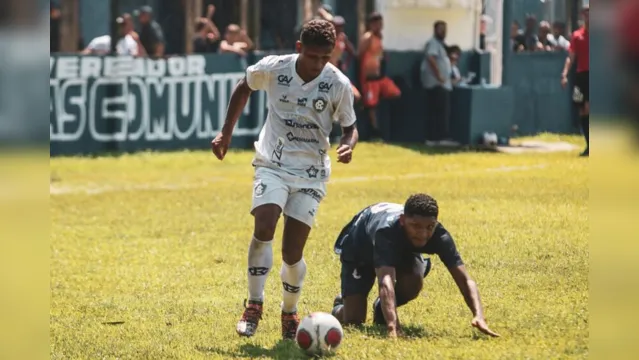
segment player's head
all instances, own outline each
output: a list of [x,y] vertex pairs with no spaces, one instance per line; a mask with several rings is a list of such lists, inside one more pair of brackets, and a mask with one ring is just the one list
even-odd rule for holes
[[341,16],[335,16],[333,19],[333,24],[335,28],[336,32],[336,34],[339,34],[343,32],[345,24],[345,19]]
[[435,22],[433,28],[435,37],[441,40],[444,40],[447,34],[447,26],[446,22],[440,20]]
[[312,77],[318,76],[330,59],[332,53],[335,46],[336,38],[335,28],[331,22],[319,19],[317,20],[311,20],[304,24],[301,32],[300,39],[296,44],[296,49],[299,54],[298,63],[299,70],[305,75]]
[[434,233],[437,224],[438,212],[438,205],[435,199],[428,195],[422,193],[411,195],[406,201],[404,207],[404,212],[400,217],[399,221],[405,232],[407,237],[411,242],[414,247],[420,247],[424,246]]
[[383,18],[380,12],[374,12],[370,14],[369,15],[367,19],[367,26],[369,30],[370,31],[376,34],[380,34],[383,28]]

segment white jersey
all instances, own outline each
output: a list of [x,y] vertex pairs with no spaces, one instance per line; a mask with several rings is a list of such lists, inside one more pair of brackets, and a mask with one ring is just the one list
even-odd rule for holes
[[279,169],[308,180],[327,181],[330,175],[331,163],[328,154],[330,147],[329,137],[333,126],[333,121],[338,121],[343,128],[353,125],[356,119],[353,107],[353,94],[350,81],[342,72],[331,64],[327,64],[320,75],[306,84],[296,72],[295,66],[298,54],[280,56],[268,56],[247,69],[246,76],[248,86],[253,90],[265,90],[268,96],[268,115],[255,146],[256,152],[253,165]]
[[[137,43],[131,35],[128,34],[123,37],[119,39],[118,43],[116,45],[116,53],[119,55],[125,55],[138,56],[138,47]],[[98,55],[105,55],[111,52],[111,35],[105,35],[104,36],[96,37],[88,44],[87,49],[91,50],[92,53]]]

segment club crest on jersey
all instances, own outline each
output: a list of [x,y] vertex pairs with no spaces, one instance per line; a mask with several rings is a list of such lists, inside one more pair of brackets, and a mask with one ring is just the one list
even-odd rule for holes
[[281,74],[283,75],[279,75],[277,78],[278,85],[285,86],[290,86],[290,82],[291,82],[293,78],[292,76],[288,76]]
[[327,106],[327,100],[323,98],[320,97],[313,100],[313,109],[314,107],[315,111],[320,112],[324,111]]
[[320,82],[318,88],[319,86],[319,92],[328,93],[332,87],[334,85],[327,82]]

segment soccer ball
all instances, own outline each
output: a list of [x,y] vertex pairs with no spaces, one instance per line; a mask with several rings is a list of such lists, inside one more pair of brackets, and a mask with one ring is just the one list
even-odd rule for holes
[[335,351],[339,346],[343,338],[343,330],[341,324],[333,315],[322,312],[314,312],[307,316],[300,322],[296,335],[296,341],[299,347],[308,355],[317,356],[329,354]]

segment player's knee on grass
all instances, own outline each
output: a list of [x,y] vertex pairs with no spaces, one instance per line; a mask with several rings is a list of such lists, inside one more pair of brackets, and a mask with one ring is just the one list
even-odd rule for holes
[[281,210],[279,206],[274,204],[266,204],[258,207],[253,210],[254,220],[254,236],[261,241],[269,241],[273,239]]
[[366,320],[367,304],[367,296],[361,295],[350,295],[343,298],[344,304],[342,311],[342,319],[338,319],[345,325],[359,325],[363,324]]

